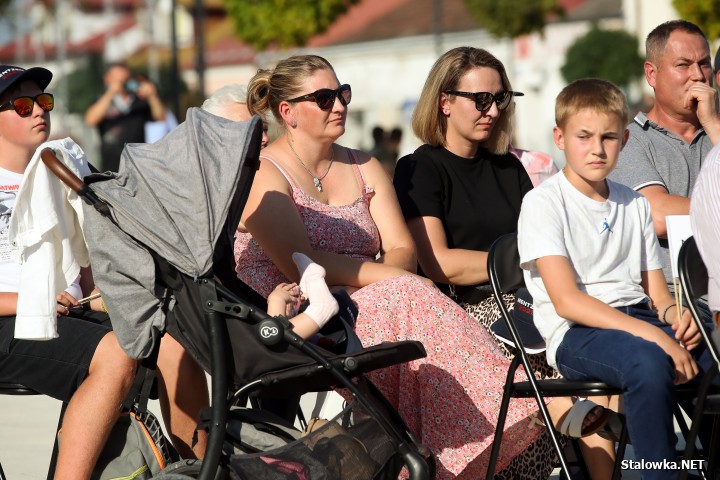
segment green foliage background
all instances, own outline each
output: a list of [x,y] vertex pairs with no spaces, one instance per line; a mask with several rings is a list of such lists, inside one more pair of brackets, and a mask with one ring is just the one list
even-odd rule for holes
[[337,17],[346,12],[349,6],[359,2],[359,0],[223,0],[228,14],[233,20],[236,32],[241,39],[252,46],[257,50],[262,50],[270,46],[276,46],[280,48],[304,45],[312,36],[324,32],[334,21]]
[[697,25],[701,28],[711,42],[720,37],[720,0],[673,0],[672,4],[678,13],[680,17]]
[[512,38],[535,32],[542,32],[549,14],[562,15],[563,11],[556,0],[463,0],[472,15],[484,28],[497,37],[507,36]]
[[602,30],[595,26],[585,35],[577,39],[569,48],[566,55],[565,63],[561,68],[561,72],[564,79],[569,82],[582,78],[593,77],[608,80],[620,86],[626,86],[643,74],[643,59],[638,52],[638,42],[636,37],[624,31],[616,30]]

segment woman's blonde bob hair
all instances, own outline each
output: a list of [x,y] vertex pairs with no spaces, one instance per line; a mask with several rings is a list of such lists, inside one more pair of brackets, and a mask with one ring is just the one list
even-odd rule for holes
[[283,119],[279,112],[279,104],[283,101],[309,92],[300,92],[303,81],[319,70],[329,70],[335,74],[333,67],[326,59],[316,55],[301,55],[290,57],[279,62],[274,69],[260,69],[252,78],[248,84],[247,107],[251,115],[257,114],[262,115],[271,110],[275,118],[280,124],[284,125]]
[[[512,89],[503,64],[494,56],[486,50],[472,47],[459,47],[451,50],[442,55],[434,64],[425,83],[419,100],[412,117],[412,128],[417,137],[425,143],[435,147],[446,146],[447,120],[441,109],[440,102],[441,96],[444,92],[457,89],[461,77],[474,67],[487,67],[495,70],[499,73],[503,87],[507,92]],[[484,142],[483,146],[492,153],[501,154],[507,152],[512,133],[512,123],[514,111],[514,100],[500,115],[489,139]]]

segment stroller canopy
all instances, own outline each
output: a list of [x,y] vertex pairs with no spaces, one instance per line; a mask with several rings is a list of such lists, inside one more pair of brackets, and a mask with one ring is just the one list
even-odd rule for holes
[[[150,250],[164,258],[180,272],[193,277],[202,277],[212,270],[215,247],[222,234],[232,235],[238,223],[258,160],[261,137],[261,124],[258,116],[247,122],[234,122],[191,107],[184,122],[155,144],[128,144],[122,154],[119,172],[90,175],[84,180],[101,201],[99,210],[85,206],[86,221],[85,230],[95,281],[102,294],[117,336],[124,350],[134,358],[144,358],[150,353],[155,340],[164,329],[165,319],[162,309],[163,290],[156,285],[155,267]],[[102,217],[100,212],[108,207],[113,223]]]

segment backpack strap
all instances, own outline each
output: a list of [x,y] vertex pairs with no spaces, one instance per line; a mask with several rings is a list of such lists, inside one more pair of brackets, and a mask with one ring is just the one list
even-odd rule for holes
[[122,409],[136,412],[137,413],[143,413],[147,411],[147,407],[156,375],[157,358],[159,353],[159,340],[151,353],[146,359],[142,360],[138,366],[133,383],[125,399],[122,404]]

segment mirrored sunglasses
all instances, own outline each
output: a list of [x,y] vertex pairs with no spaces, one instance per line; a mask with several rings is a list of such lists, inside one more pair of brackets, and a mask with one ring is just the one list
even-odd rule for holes
[[476,110],[483,112],[488,110],[494,101],[496,103],[498,110],[502,111],[508,107],[513,96],[523,96],[525,93],[512,91],[505,91],[494,94],[487,92],[469,92],[457,91],[452,90],[443,93],[469,98],[475,101]]
[[314,92],[291,99],[287,100],[289,102],[298,102],[310,100],[314,100],[321,110],[331,110],[335,102],[335,99],[338,98],[343,106],[346,106],[350,103],[352,96],[351,88],[349,84],[343,84],[336,90],[326,88],[317,90]]
[[54,107],[54,98],[52,94],[48,93],[42,93],[34,97],[28,96],[21,96],[0,105],[0,110],[14,109],[17,114],[22,117],[26,117],[32,114],[35,102],[45,111],[52,111]]

